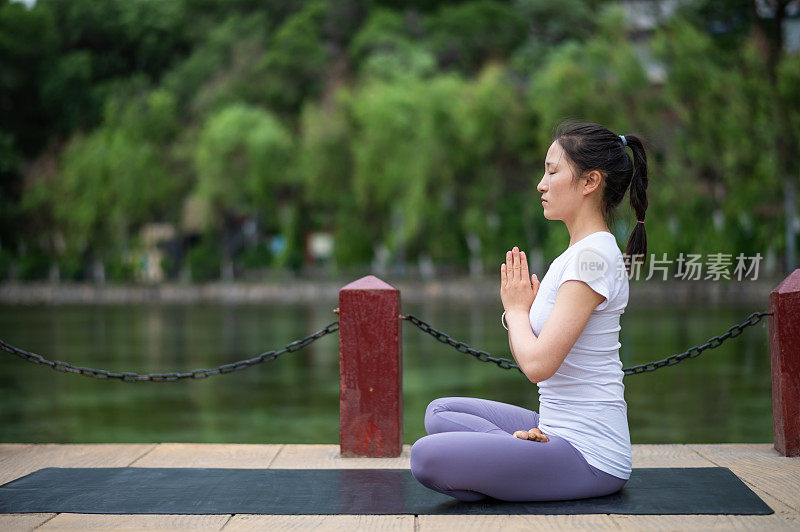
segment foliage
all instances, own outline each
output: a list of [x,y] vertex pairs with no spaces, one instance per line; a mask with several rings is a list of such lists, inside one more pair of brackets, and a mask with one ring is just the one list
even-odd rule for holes
[[[675,185],[656,197],[660,200],[658,215],[670,218],[679,230],[663,239],[664,248],[673,242],[674,252],[714,247],[729,252],[737,250],[757,250],[763,242],[775,241],[773,235],[780,234],[780,221],[776,218],[775,200],[780,197],[780,176],[775,173],[774,133],[767,88],[761,81],[765,76],[762,62],[751,45],[744,47],[735,65],[716,62],[710,37],[676,19],[659,36],[654,49],[668,63],[670,71],[664,90],[667,108],[677,115],[681,127],[675,131],[670,159],[664,169],[665,179]],[[685,221],[710,215],[714,222],[691,227],[690,234]]]
[[[783,253],[786,216],[783,197],[786,181],[800,175],[800,163],[781,157],[787,142],[800,137],[800,64],[796,53],[785,52],[775,64],[773,85],[760,41],[753,37],[750,5],[743,0],[688,3],[649,36],[633,32],[622,8],[604,0],[421,2],[206,0],[39,0],[32,6],[0,0],[0,212],[0,274],[14,270],[20,278],[44,278],[55,264],[64,279],[85,278],[95,262],[103,263],[109,280],[130,280],[134,274],[122,257],[138,244],[139,231],[151,222],[173,223],[180,239],[201,237],[183,259],[194,280],[215,280],[226,267],[303,268],[307,235],[323,231],[334,235],[334,268],[340,271],[372,264],[402,266],[416,262],[480,272],[516,243],[549,260],[564,248],[567,230],[542,218],[536,187],[555,124],[569,117],[601,123],[623,134],[637,134],[647,142],[650,180],[647,234],[651,253]],[[623,243],[632,227],[632,216],[624,204],[612,228]],[[285,241],[285,249],[275,254],[263,244],[272,237]]]
[[198,177],[197,185],[199,194],[209,200],[217,211],[219,216],[218,223],[228,213],[236,215],[255,214],[258,210],[263,213],[268,224],[277,225],[276,215],[281,192],[294,181],[289,168],[293,151],[293,138],[277,119],[265,110],[240,104],[234,104],[220,110],[209,118],[201,132],[196,152],[196,173]]
[[[616,6],[603,11],[598,21],[598,32],[585,42],[568,41],[551,53],[531,82],[528,89],[528,103],[537,126],[534,144],[538,153],[545,154],[552,141],[554,126],[565,119],[582,119],[586,117],[622,133],[637,133],[646,137],[653,126],[651,119],[658,114],[658,101],[653,95],[643,66],[624,34],[617,29],[624,24],[624,15]],[[547,256],[554,256],[563,246],[563,235],[542,226],[541,232],[542,246]],[[648,196],[654,200],[660,195],[657,170],[650,168],[651,182]],[[651,230],[658,231],[657,223],[648,228],[648,237],[654,236]],[[543,158],[538,156],[538,171],[543,171]]]
[[219,241],[213,238],[206,238],[190,249],[187,257],[187,261],[192,281],[197,282],[212,281],[220,278],[221,253]]
[[292,16],[280,27],[260,65],[261,78],[264,82],[263,89],[267,102],[273,107],[288,111],[296,111],[305,97],[319,97],[322,84],[322,76],[329,57],[321,39],[323,23],[325,19],[326,7],[323,2],[314,1]]
[[512,51],[523,42],[526,32],[526,23],[518,11],[501,3],[487,0],[475,0],[457,5],[444,5],[434,14],[428,17],[426,25],[431,47],[439,59],[439,63],[444,69],[453,66],[463,71],[477,71],[486,60],[509,56]]

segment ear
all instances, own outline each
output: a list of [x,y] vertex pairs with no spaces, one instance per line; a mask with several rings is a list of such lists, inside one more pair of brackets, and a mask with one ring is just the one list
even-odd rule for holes
[[587,195],[595,190],[599,188],[602,182],[602,177],[601,173],[597,170],[592,170],[585,174],[586,180],[584,184],[583,190],[583,194]]

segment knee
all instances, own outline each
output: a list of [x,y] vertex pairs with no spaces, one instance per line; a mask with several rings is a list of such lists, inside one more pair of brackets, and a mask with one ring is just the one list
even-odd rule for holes
[[436,414],[444,410],[447,410],[446,406],[448,398],[438,398],[431,401],[427,407],[424,420],[424,425],[427,433],[432,434],[438,432],[435,424]]
[[436,461],[434,455],[434,446],[430,436],[425,436],[415,442],[412,446],[410,453],[410,467],[412,475],[416,480],[425,485],[430,485],[433,474],[432,470]]

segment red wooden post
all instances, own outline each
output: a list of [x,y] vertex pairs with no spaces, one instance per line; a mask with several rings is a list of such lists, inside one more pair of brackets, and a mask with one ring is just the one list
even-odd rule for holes
[[774,435],[774,448],[787,457],[800,456],[800,269],[796,269],[770,293],[769,300],[772,314],[769,325]]
[[340,431],[340,457],[395,457],[400,455],[402,448],[402,369],[400,323],[400,291],[374,276],[366,276],[343,287],[339,292]]

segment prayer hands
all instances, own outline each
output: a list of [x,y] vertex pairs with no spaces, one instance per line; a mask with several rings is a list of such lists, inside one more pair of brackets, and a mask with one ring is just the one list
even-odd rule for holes
[[549,438],[537,428],[533,428],[528,431],[521,430],[514,433],[513,436],[520,439],[525,439],[533,441],[542,442],[548,442]]
[[540,283],[536,275],[532,275],[529,282],[529,273],[526,255],[515,246],[512,250],[507,252],[505,263],[501,265],[501,300],[506,311],[517,310],[529,311],[536,296]]

